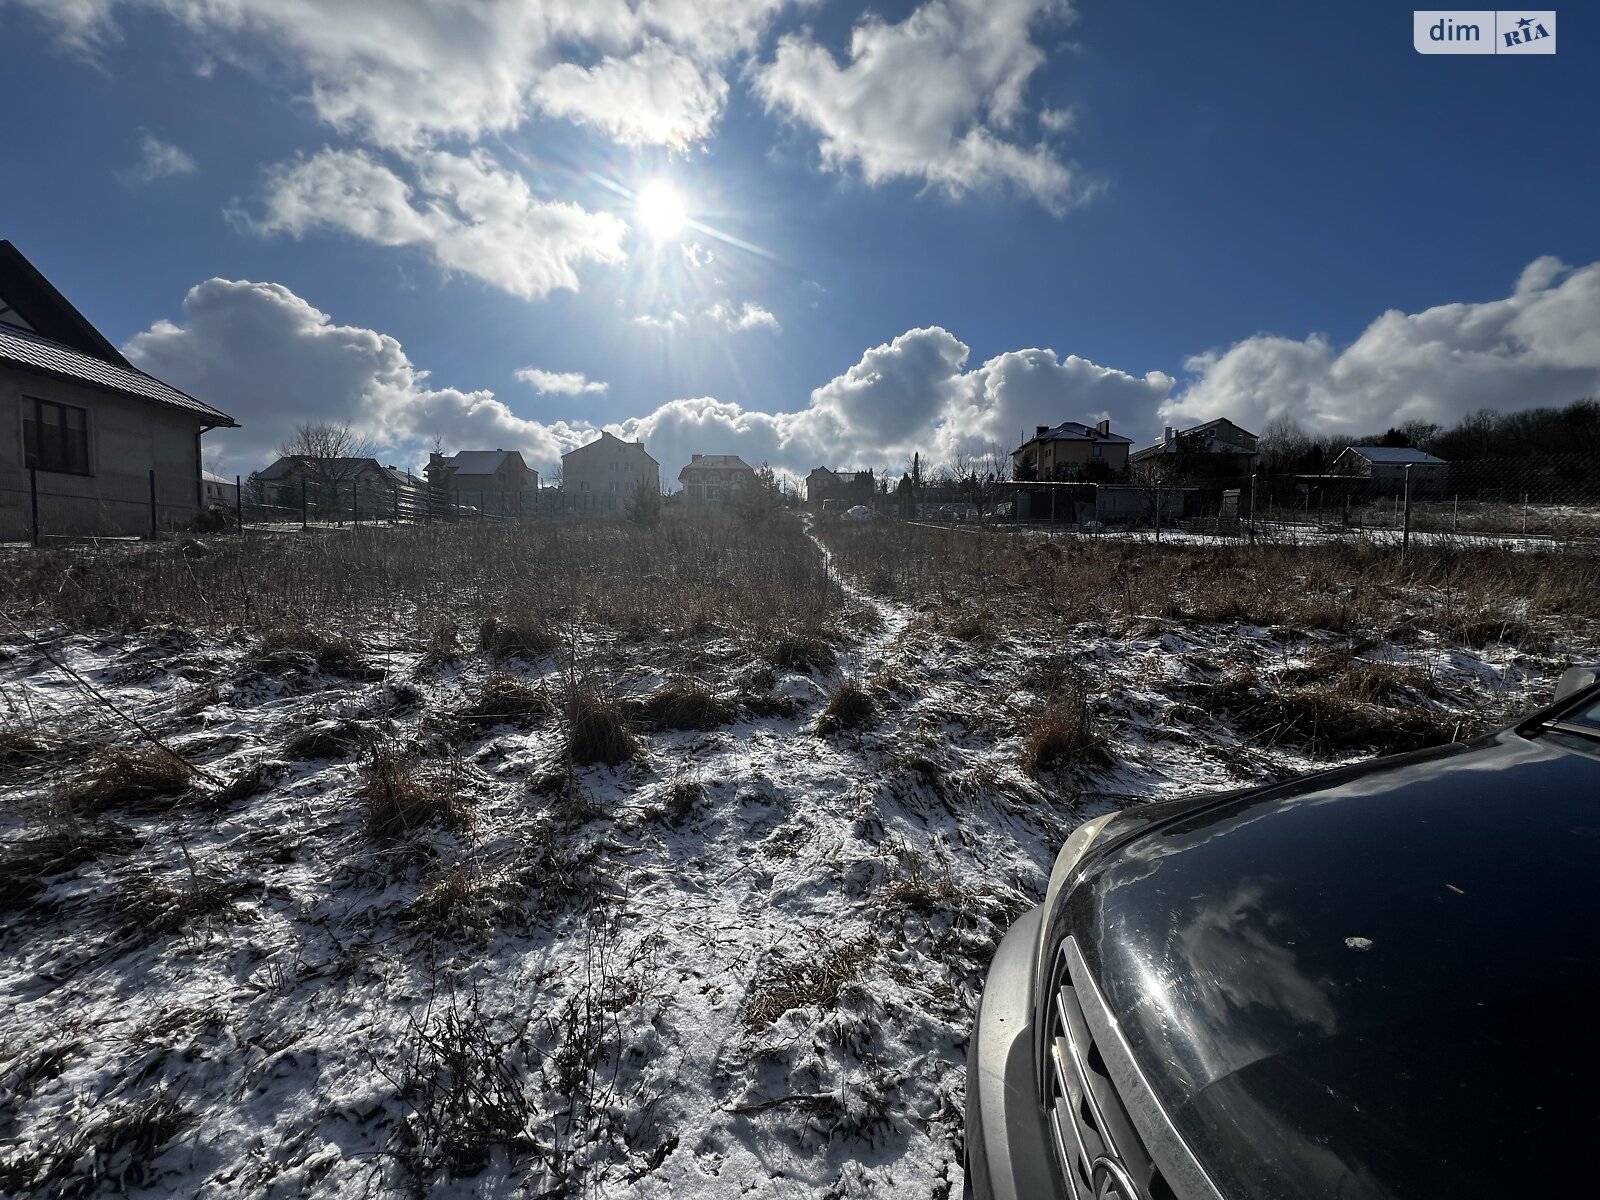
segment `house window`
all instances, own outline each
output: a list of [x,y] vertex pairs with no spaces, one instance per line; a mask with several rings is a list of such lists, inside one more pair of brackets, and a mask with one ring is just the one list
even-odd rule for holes
[[24,463],[40,470],[88,475],[89,471],[87,410],[43,400],[24,398],[23,413]]
[[590,490],[588,481],[581,481],[580,486],[580,491],[586,492]]
[[1092,445],[1092,456],[1098,458],[1102,456],[1102,447],[1098,444]]

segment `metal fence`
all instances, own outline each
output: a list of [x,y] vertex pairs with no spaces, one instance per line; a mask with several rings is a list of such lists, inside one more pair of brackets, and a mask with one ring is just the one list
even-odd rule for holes
[[1521,548],[1600,549],[1600,458],[1576,455],[1523,459],[1483,459],[1449,463],[1386,463],[1363,475],[1257,473],[1231,481],[1192,483],[1175,480],[1139,484],[1019,483],[1008,484],[984,518],[990,522],[1072,529],[1085,533],[1136,534],[1153,539],[1175,536],[1298,542],[1362,537],[1401,546],[1448,540],[1509,544]]

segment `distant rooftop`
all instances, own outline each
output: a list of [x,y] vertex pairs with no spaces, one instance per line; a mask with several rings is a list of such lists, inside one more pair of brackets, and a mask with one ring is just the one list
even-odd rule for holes
[[499,450],[466,450],[458,452],[449,458],[449,462],[457,474],[472,475],[489,475],[499,470],[507,457],[518,452]]
[[1373,463],[1396,464],[1417,464],[1424,463],[1445,465],[1445,460],[1411,447],[1396,447],[1351,445],[1349,451]]
[[690,464],[683,467],[683,471],[706,469],[729,469],[754,470],[737,455],[721,454],[695,454]]

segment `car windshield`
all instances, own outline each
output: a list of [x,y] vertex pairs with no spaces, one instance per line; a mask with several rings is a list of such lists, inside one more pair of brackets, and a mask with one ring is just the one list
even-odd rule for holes
[[1590,698],[1588,703],[1561,716],[1559,720],[1562,725],[1581,727],[1600,736],[1600,694]]

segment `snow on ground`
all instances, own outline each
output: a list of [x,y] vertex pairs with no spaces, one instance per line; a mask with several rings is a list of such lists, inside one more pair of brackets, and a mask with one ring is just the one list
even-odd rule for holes
[[[714,628],[692,649],[695,674],[733,706],[708,729],[649,732],[637,760],[567,772],[559,711],[464,724],[457,715],[496,672],[557,698],[569,671],[602,671],[621,697],[647,697],[681,675],[681,646],[600,638],[527,661],[469,650],[437,662],[413,642],[365,629],[359,664],[169,629],[98,635],[42,630],[0,638],[0,730],[59,730],[70,746],[0,753],[0,838],[14,857],[63,824],[58,797],[93,769],[69,744],[98,738],[134,750],[141,740],[68,675],[67,667],[209,774],[192,789],[74,814],[76,842],[94,850],[3,896],[8,911],[0,948],[0,1193],[360,1197],[416,1187],[441,1195],[959,1196],[965,1043],[985,967],[1008,923],[1041,895],[1055,851],[1075,824],[1117,805],[1277,778],[1362,753],[1345,749],[1314,765],[1305,747],[1247,733],[1217,687],[1246,669],[1258,682],[1314,680],[1342,641],[1313,632],[1137,617],[1058,632],[956,631],[949,614],[877,601],[845,579],[841,657],[831,669],[771,668]],[[1396,705],[1503,714],[1541,701],[1562,659],[1495,643],[1477,651],[1423,641],[1362,648],[1362,664],[1406,670]],[[364,821],[361,762],[394,744],[431,747],[431,787],[460,792],[467,818],[380,839]],[[1064,675],[1090,679],[1093,716],[1111,754],[1106,768],[1023,773],[1023,731]],[[827,734],[817,732],[831,693],[846,679],[862,685],[869,711]]]

